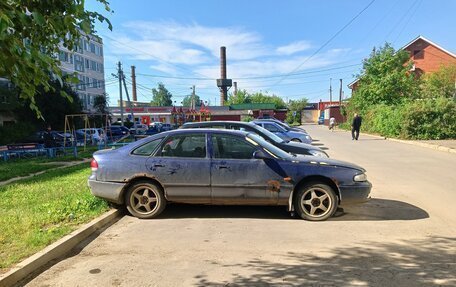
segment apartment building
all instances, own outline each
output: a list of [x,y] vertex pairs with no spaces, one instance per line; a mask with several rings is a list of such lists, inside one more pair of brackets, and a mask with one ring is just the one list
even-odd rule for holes
[[70,51],[62,46],[61,45],[59,56],[61,63],[61,68],[64,74],[76,72],[80,82],[74,86],[83,104],[83,110],[88,112],[93,111],[94,98],[99,95],[105,95],[104,65],[103,50],[103,43],[102,38],[92,35],[82,37],[79,42],[74,51]]

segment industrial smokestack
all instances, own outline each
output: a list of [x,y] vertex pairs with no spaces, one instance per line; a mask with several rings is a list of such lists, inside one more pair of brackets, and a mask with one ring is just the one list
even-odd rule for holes
[[220,106],[224,106],[225,101],[227,101],[227,94],[228,88],[232,86],[232,81],[231,79],[227,79],[226,58],[226,48],[222,46],[220,49],[220,58],[221,74],[221,78],[217,80],[217,85],[219,88],[221,93],[220,94]]
[[[227,76],[226,65],[226,47],[222,46],[221,48],[220,46],[220,59],[221,75],[221,79],[224,80],[225,80]],[[222,87],[221,88],[220,101],[220,105],[223,106],[225,101],[227,100],[227,88],[228,87],[224,86]]]

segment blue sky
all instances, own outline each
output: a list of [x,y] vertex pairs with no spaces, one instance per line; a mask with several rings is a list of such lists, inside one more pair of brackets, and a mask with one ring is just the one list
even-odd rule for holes
[[91,0],[86,8],[98,11],[109,17],[113,25],[113,32],[109,31],[104,24],[96,24],[97,31],[104,41],[106,88],[112,105],[116,105],[118,97],[118,86],[111,75],[115,70],[117,61],[121,61],[128,80],[130,80],[130,65],[136,65],[139,101],[150,101],[152,97],[151,89],[157,86],[157,82],[163,82],[172,95],[178,106],[185,95],[191,93],[190,86],[195,85],[197,94],[211,105],[219,103],[219,93],[215,80],[220,77],[220,65],[219,52],[220,46],[227,46],[227,76],[238,82],[238,88],[252,92],[261,91],[280,96],[285,100],[307,98],[312,102],[329,99],[329,84],[332,77],[333,95],[339,94],[339,79],[343,78],[343,89],[346,96],[350,93],[347,85],[360,70],[362,59],[368,56],[373,47],[389,42],[396,48],[401,48],[420,34],[450,51],[456,52],[456,0],[376,0],[357,18],[331,41],[327,43],[336,33],[371,2],[371,0],[332,1],[328,0],[313,1],[305,0],[258,0],[229,1],[207,0],[179,1],[175,0],[151,1],[139,0],[111,1],[112,14],[103,13],[101,6]]

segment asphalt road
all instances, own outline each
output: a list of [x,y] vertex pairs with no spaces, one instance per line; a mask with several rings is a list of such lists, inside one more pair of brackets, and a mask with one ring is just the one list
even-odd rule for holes
[[249,207],[169,206],[158,220],[140,220],[127,216],[103,232],[98,237],[71,256],[59,262],[30,282],[29,286],[261,286],[269,285],[290,286],[456,286],[456,155],[362,135],[359,141],[352,141],[349,133],[341,131],[331,132],[321,126],[305,126],[318,145],[327,150],[331,157],[356,163],[366,168],[369,180],[373,183],[372,200],[362,206],[346,209],[346,214],[323,222],[309,222],[290,218],[282,207]]

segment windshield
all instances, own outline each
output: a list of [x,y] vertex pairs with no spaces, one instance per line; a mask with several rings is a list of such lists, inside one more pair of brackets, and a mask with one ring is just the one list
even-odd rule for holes
[[251,139],[260,145],[269,152],[275,156],[282,159],[287,159],[291,157],[291,155],[271,144],[258,135],[253,133],[250,133],[246,136]]
[[261,131],[263,133],[275,142],[277,143],[281,143],[285,141],[284,140],[278,136],[264,128],[260,126],[256,125],[254,125],[254,129]]

